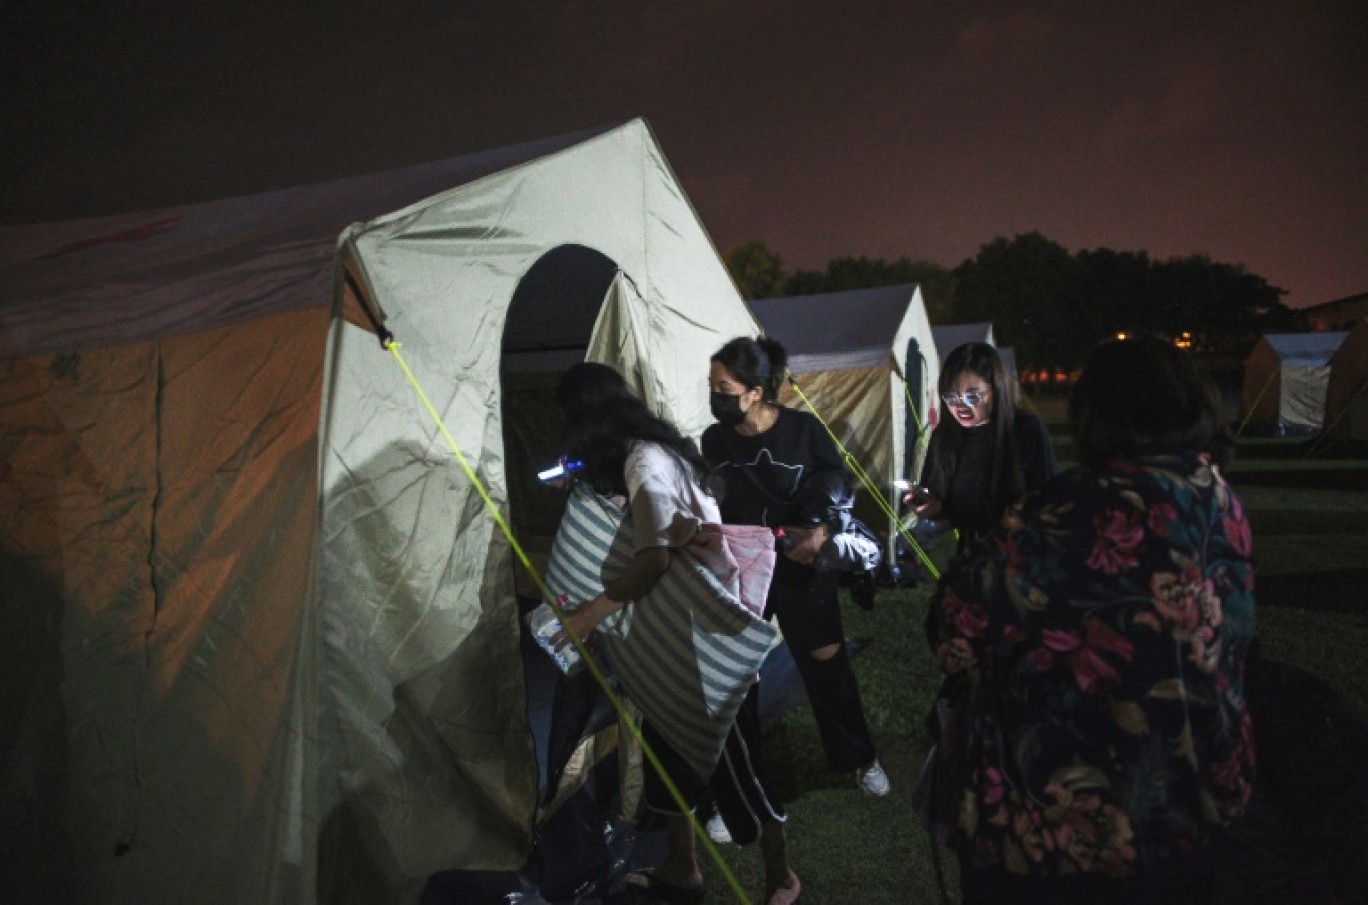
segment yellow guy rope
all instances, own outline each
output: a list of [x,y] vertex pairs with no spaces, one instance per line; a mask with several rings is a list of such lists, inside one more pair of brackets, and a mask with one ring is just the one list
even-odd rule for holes
[[808,409],[818,420],[839,449],[846,464],[878,503],[884,514],[888,516],[891,524],[897,524],[899,533],[920,558],[934,580],[939,580],[941,575],[927,554],[902,525],[901,521],[885,499],[880,491],[852,453],[847,449],[813,405],[791,374],[788,381]]
[[[567,633],[596,681],[607,696],[622,722],[641,746],[644,755],[655,769],[682,813],[686,815],[696,835],[741,903],[750,905],[749,900],[732,872],[686,802],[682,794],[667,773],[658,756],[644,739],[639,728],[620,699],[610,687],[601,669],[581,639],[567,627]],[[460,450],[437,411],[404,360],[398,342],[391,340],[384,345],[392,354],[455,455],[460,465],[499,527],[504,533],[517,557],[534,581],[541,594],[564,625],[564,614],[499,511],[485,487]]]

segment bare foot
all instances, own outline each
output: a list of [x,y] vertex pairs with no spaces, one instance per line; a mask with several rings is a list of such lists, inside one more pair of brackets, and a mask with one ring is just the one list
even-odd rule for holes
[[801,884],[796,875],[790,872],[787,880],[783,885],[771,887],[767,890],[768,896],[765,905],[793,905],[798,902],[801,891]]

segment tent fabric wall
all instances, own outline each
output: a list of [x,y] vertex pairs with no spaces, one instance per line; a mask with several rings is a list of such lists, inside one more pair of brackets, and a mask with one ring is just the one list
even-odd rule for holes
[[[397,365],[371,334],[338,317],[330,343],[321,468],[320,597],[325,746],[338,752],[342,788],[369,831],[368,843],[397,887],[412,895],[430,873],[449,867],[514,869],[526,856],[536,794],[535,764],[524,715],[521,671],[509,667],[518,655],[518,609],[510,547]],[[508,303],[537,262],[570,242],[592,248],[619,267],[584,347],[586,357],[615,365],[636,385],[650,406],[695,437],[709,422],[706,381],[707,357],[727,339],[757,329],[647,128],[639,122],[347,230],[341,252],[400,344],[403,356],[495,504],[506,516],[510,477],[506,470],[500,361]],[[519,328],[525,344],[528,322],[556,329],[557,300],[553,291]]]
[[[766,334],[782,342],[789,353],[789,369],[812,406],[892,502],[899,497],[892,484],[918,474],[926,443],[914,436],[920,427],[926,430],[935,409],[935,383],[939,370],[939,359],[919,287],[911,284],[812,295],[750,301],[750,307]],[[879,507],[862,492],[856,512],[878,530],[887,521]],[[803,408],[803,400],[787,384],[779,397],[784,404]],[[908,362],[910,347],[917,360]],[[916,406],[908,406],[909,391]]]
[[599,130],[379,174],[194,205],[65,222],[0,227],[0,555],[6,567],[5,617],[20,631],[3,633],[0,661],[17,680],[3,698],[24,728],[0,737],[0,838],[48,840],[28,858],[5,859],[0,889],[61,887],[52,900],[115,902],[312,902],[318,869],[317,748],[313,629],[308,586],[316,520],[317,430],[329,302],[340,234],[347,227],[443,189],[574,144]]
[[1327,388],[1325,414],[1325,429],[1328,440],[1346,441],[1356,444],[1368,444],[1368,318],[1358,321],[1349,331],[1335,353],[1331,363]]
[[1259,340],[1246,358],[1242,385],[1239,417],[1244,427],[1264,431],[1310,433],[1318,432],[1323,425],[1331,359],[1348,334],[1347,333],[1267,334]]
[[[303,694],[309,684],[307,600],[315,491],[316,433],[327,311],[316,308],[148,343],[0,360],[0,438],[5,466],[0,488],[0,543],[6,571],[20,567],[39,577],[17,597],[5,596],[6,619],[13,622],[36,608],[49,614],[50,626],[38,637],[4,632],[2,662],[39,682],[5,683],[6,711],[19,704],[25,727],[6,746],[4,839],[46,844],[5,865],[26,875],[1,877],[5,889],[57,892],[34,900],[132,902],[309,900],[314,836],[303,801],[312,781]],[[52,773],[40,784],[16,768],[42,752]]]
[[1286,431],[1311,432],[1318,431],[1323,423],[1325,399],[1328,387],[1330,369],[1328,365],[1302,367],[1284,364],[1280,377],[1279,418],[1280,427]]
[[417,374],[499,501],[505,491],[498,378],[503,312],[520,279],[548,250],[574,242],[602,249],[632,280],[582,343],[614,363],[627,363],[661,410],[695,433],[706,423],[706,355],[724,338],[756,329],[643,121],[387,173],[200,205],[67,223],[0,228],[0,639],[0,838],[26,846],[0,866],[0,889],[34,891],[37,900],[114,903],[412,902],[427,869],[511,865],[527,854],[536,787],[521,682],[509,551],[375,336],[327,314],[348,293],[341,277],[349,261],[386,314]]

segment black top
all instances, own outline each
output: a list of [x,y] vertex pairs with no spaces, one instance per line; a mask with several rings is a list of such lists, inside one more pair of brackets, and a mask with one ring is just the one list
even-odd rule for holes
[[[702,435],[702,454],[713,470],[712,490],[718,498],[723,522],[730,524],[762,525],[769,527],[801,523],[795,504],[795,498],[805,482],[817,473],[831,468],[844,473],[844,465],[837,447],[820,423],[812,414],[779,406],[776,422],[767,430],[753,436],[744,436],[731,427],[716,423],[707,428]],[[797,570],[810,571],[811,567],[803,567],[780,556],[774,580],[783,584],[798,579]]]
[[[948,488],[927,487],[943,503],[941,516],[965,536],[972,537],[986,532],[995,527],[1006,508],[1014,502],[1010,490],[1001,491],[999,499],[988,499],[994,455],[993,442],[994,432],[990,424],[964,430],[961,445]],[[1039,416],[1018,410],[1013,427],[1020,463],[1024,490],[1028,492],[1044,485],[1056,472],[1056,460],[1047,429]],[[927,483],[933,475],[938,445],[932,444],[922,469],[922,483]]]
[[838,449],[818,420],[809,413],[778,406],[778,418],[768,430],[751,436],[742,435],[732,428],[716,423],[706,429],[702,437],[702,454],[712,468],[715,477],[713,489],[718,497],[724,523],[772,526],[796,523],[792,504],[805,479],[820,469],[845,470]]

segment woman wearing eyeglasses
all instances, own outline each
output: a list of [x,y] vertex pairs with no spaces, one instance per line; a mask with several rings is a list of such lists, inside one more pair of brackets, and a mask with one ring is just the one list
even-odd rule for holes
[[958,856],[963,903],[1080,903],[1193,905],[1234,899],[1221,886],[1221,834],[1247,810],[1256,764],[1253,728],[1245,698],[1246,658],[1256,625],[1250,526],[1220,467],[1231,445],[1217,393],[1191,357],[1168,341],[1141,335],[1095,348],[1072,392],[1068,411],[1081,464],[1028,497],[1014,519],[949,567],[930,605],[930,646],[948,676],[941,703],[959,705],[938,744],[947,769],[932,776],[940,785],[936,816]]
[[943,362],[938,383],[941,398],[940,417],[931,437],[919,487],[904,497],[921,519],[946,519],[959,533],[959,549],[964,551],[972,540],[995,527],[1010,505],[1029,491],[1045,484],[1056,472],[1056,459],[1046,427],[1037,416],[1017,409],[1015,386],[994,346],[974,341],[955,348]]

